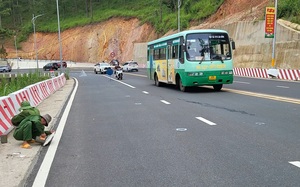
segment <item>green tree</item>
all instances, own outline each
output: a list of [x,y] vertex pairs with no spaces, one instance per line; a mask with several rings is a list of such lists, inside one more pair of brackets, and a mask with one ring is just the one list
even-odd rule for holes
[[178,0],[163,0],[163,4],[165,5],[174,12],[175,11],[177,10],[177,6]]
[[2,28],[2,17],[9,15],[11,10],[9,6],[10,5],[10,1],[8,0],[0,0],[0,28]]
[[283,1],[278,1],[278,13],[277,17],[280,18],[285,18],[291,20],[291,21],[300,22],[300,11],[299,13],[300,5],[300,0],[281,0]]

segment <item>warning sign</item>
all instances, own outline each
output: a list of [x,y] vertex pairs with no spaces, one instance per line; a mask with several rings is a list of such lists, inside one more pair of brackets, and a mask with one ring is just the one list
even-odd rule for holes
[[274,38],[275,28],[276,15],[276,11],[275,7],[266,7],[265,22],[265,38]]
[[115,53],[113,52],[111,52],[110,55],[113,59],[115,57]]

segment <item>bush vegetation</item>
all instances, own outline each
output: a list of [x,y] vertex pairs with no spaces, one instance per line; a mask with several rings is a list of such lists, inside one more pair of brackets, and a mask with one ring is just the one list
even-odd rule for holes
[[278,3],[278,17],[280,18],[284,18],[292,22],[300,24],[300,0],[279,0]]
[[26,74],[23,75],[18,73],[16,77],[6,77],[4,76],[0,78],[0,97],[9,95],[9,94],[22,89],[28,86],[44,80],[46,80],[50,78],[50,76],[40,76],[39,73],[36,72],[32,73],[33,72]]
[[[3,76],[1,77],[0,78],[0,97],[9,95],[9,94],[22,89],[30,85],[46,80],[51,78],[50,73],[42,75],[38,72],[31,72],[27,74],[15,74],[14,76],[10,77],[5,76],[10,74],[2,74]],[[65,72],[65,76],[68,81],[69,78],[69,72],[68,70]],[[55,73],[55,76],[58,76],[58,73]]]

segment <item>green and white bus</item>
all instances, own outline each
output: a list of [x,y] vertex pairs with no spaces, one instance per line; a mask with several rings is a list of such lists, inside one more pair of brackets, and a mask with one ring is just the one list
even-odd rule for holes
[[188,87],[192,87],[204,85],[213,86],[214,90],[218,91],[222,89],[223,84],[232,84],[233,80],[233,64],[232,51],[235,47],[235,43],[231,41],[226,30],[206,29],[204,30],[193,30],[185,31],[155,40],[148,43],[147,62],[147,76],[154,81],[156,86],[161,86],[163,83],[176,85],[181,91],[185,92]]

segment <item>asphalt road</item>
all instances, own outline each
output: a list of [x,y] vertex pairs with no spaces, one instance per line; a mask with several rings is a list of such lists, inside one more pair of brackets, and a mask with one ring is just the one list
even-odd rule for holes
[[[236,77],[234,84],[225,86],[222,92],[215,92],[209,87],[202,87],[183,93],[171,86],[155,87],[152,81],[147,79],[143,70],[131,73],[125,73],[123,81],[110,80],[106,75],[97,75],[87,69],[86,71],[72,71],[70,75],[78,79],[78,88],[68,115],[50,170],[46,175],[46,186],[126,186],[130,187],[137,186],[202,186],[299,186],[300,180],[300,168],[296,165],[300,163],[299,138],[299,115],[300,105],[299,96],[300,88],[299,83],[270,80],[253,79]],[[28,181],[27,186],[32,186],[35,174]],[[43,152],[39,164],[43,161]]]

